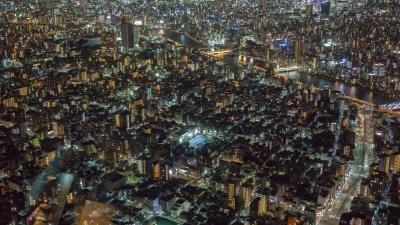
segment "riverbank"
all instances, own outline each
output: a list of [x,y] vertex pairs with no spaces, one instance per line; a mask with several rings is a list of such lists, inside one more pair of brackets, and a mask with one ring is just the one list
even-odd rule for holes
[[[327,87],[333,90],[340,91],[349,96],[353,98],[358,99],[361,101],[369,102],[375,105],[384,105],[391,104],[399,100],[397,98],[365,87],[343,80],[343,81],[333,79],[332,77],[317,73],[311,73],[303,71],[293,71],[291,72],[280,72],[281,75],[300,82],[306,84],[312,84],[314,87],[325,88]],[[165,30],[166,36],[174,42],[189,46],[189,47],[201,49],[202,48],[208,48],[208,46],[186,35],[169,30]],[[258,67],[255,63],[254,67],[264,72],[264,68]]]
[[315,77],[321,78],[332,81],[333,82],[343,83],[350,86],[359,88],[359,89],[381,95],[388,98],[395,100],[400,100],[400,96],[395,95],[390,93],[385,92],[382,90],[378,90],[364,85],[358,81],[356,82],[350,81],[346,79],[341,79],[330,76],[322,73],[312,72],[311,73],[303,71],[298,71],[300,74]]
[[170,30],[170,31],[178,34],[183,35],[193,40],[194,41],[206,46],[210,48],[213,47],[208,44],[204,43],[197,39],[191,36],[185,32],[183,33],[177,30]]
[[167,29],[168,30],[164,30],[164,35],[174,41],[184,45],[186,45],[193,48],[204,49],[204,48],[208,48],[212,47],[208,45],[199,41],[194,38],[175,30],[171,30]]

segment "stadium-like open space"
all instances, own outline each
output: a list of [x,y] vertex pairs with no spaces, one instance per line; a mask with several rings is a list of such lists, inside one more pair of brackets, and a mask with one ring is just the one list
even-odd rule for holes
[[190,140],[189,141],[190,147],[197,148],[205,143],[208,138],[206,137],[208,136],[201,135],[197,135],[197,136],[193,138]]

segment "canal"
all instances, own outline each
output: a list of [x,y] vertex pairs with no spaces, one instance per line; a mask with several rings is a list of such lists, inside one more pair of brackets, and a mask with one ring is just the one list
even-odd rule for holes
[[[292,79],[298,80],[305,84],[313,84],[313,86],[321,88],[329,87],[333,90],[340,91],[351,97],[352,97],[379,105],[388,104],[396,102],[396,100],[392,99],[376,93],[373,93],[367,90],[363,90],[360,88],[345,84],[332,81],[322,78],[306,75],[308,74],[301,74],[297,72],[285,72],[280,75],[287,76]],[[169,30],[165,30],[164,33],[167,37],[176,42],[195,48],[207,48],[208,46],[189,37],[181,33]]]

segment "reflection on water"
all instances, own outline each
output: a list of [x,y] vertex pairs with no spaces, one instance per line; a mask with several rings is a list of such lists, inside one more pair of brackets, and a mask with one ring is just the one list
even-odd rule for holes
[[[390,104],[396,101],[378,94],[374,94],[371,92],[363,90],[357,87],[355,87],[341,83],[330,81],[322,78],[314,77],[309,76],[304,74],[301,75],[297,72],[288,72],[286,73],[282,73],[282,75],[287,76],[292,79],[296,79],[303,83],[313,84],[316,87],[322,88],[327,87],[331,88],[333,90],[341,91],[347,95],[353,97],[379,105],[386,104]],[[194,48],[207,48],[208,46],[202,43],[190,38],[183,34],[176,32],[168,30],[162,30],[161,32],[174,41]],[[255,60],[255,66],[257,63]]]
[[378,94],[375,94],[369,91],[361,90],[360,88],[348,85],[343,83],[335,82],[323,78],[308,76],[310,75],[300,74],[297,71],[293,72],[282,73],[280,74],[290,78],[298,80],[303,83],[313,84],[313,86],[321,88],[328,87],[334,90],[340,91],[344,93],[348,96],[353,97],[379,105],[392,103],[396,101]]
[[186,45],[190,47],[197,48],[207,48],[208,46],[202,43],[190,38],[185,35],[181,33],[169,30],[162,30],[161,33],[165,34],[167,37],[176,42]]

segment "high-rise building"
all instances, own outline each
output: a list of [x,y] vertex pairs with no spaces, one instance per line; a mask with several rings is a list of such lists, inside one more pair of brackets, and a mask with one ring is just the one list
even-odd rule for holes
[[267,181],[266,176],[264,173],[257,173],[255,179],[255,185],[258,190],[265,190]]
[[370,187],[369,180],[367,179],[363,179],[360,185],[360,195],[364,197],[370,198]]
[[162,164],[164,165],[160,166],[161,179],[164,181],[168,181],[169,179],[169,168],[168,164]]
[[235,209],[236,208],[235,205],[236,187],[236,183],[233,181],[228,181],[227,185],[226,183],[227,193],[228,204],[231,208]]
[[135,42],[136,41],[135,38],[135,27],[133,23],[129,22],[127,17],[125,16],[124,16],[121,21],[121,29],[122,47],[122,51],[126,54],[129,50],[130,49],[134,48]]
[[325,2],[321,3],[321,14],[328,15],[330,15],[330,7],[331,3],[329,2]]
[[112,192],[126,184],[126,177],[114,171],[111,172],[105,175],[101,178],[101,180],[104,184],[104,186],[108,192],[109,191]]
[[390,155],[389,155],[385,153],[383,154],[382,154],[378,156],[379,160],[379,163],[380,165],[379,169],[387,174],[389,173],[390,163]]
[[[138,169],[139,174],[144,176],[147,177],[151,177],[152,173],[152,159],[153,158],[143,155],[137,159],[137,163]],[[158,165],[158,174],[160,170]]]
[[252,188],[250,183],[244,183],[240,186],[242,187],[242,192],[244,204],[244,207],[247,208],[252,200],[252,190],[251,190]]
[[156,162],[153,162],[153,179],[156,180],[160,180],[161,178],[160,169],[160,165],[158,161],[154,161]]
[[391,156],[391,163],[390,168],[395,171],[400,170],[400,152],[395,152],[397,153],[392,153]]
[[60,15],[55,15],[53,19],[53,24],[60,26],[63,24],[63,17]]
[[300,58],[300,42],[299,40],[295,40],[294,42],[293,40],[293,50],[294,58],[296,62],[299,62]]
[[375,174],[370,177],[370,186],[371,194],[376,197],[379,197],[383,195],[388,177],[384,173],[380,172],[380,173]]
[[39,19],[39,24],[42,25],[47,25],[49,21],[47,16],[40,16]]
[[250,207],[250,215],[254,217],[261,216],[262,216],[266,215],[268,206],[268,201],[266,197],[264,196],[262,197],[258,196],[251,202]]
[[105,151],[104,155],[104,159],[106,167],[107,167],[111,169],[116,167],[117,165],[117,152],[114,150],[108,150],[106,151]]

